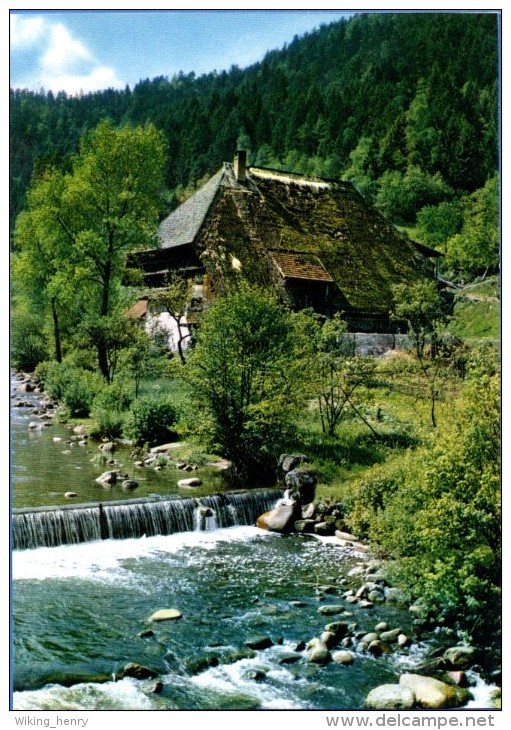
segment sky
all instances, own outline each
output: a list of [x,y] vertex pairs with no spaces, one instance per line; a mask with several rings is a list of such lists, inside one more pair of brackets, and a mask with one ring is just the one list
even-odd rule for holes
[[131,88],[140,80],[162,75],[170,78],[181,71],[198,75],[214,71],[228,70],[233,65],[244,68],[262,59],[268,50],[281,48],[294,37],[340,19],[346,12],[331,10],[320,11],[308,10],[110,10],[74,10],[60,11],[10,10],[10,87],[58,92],[63,91],[72,95],[111,87],[122,89],[128,84]]

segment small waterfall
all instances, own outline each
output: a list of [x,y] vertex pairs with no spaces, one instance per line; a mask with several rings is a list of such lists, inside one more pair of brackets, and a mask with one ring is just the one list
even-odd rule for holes
[[195,512],[195,531],[210,531],[218,528],[217,516],[213,509],[204,505],[202,502],[198,502]]
[[206,496],[198,499],[159,499],[149,500],[137,499],[114,502],[25,509],[14,509],[12,515],[12,547],[16,550],[72,544],[104,539],[123,539],[135,537],[162,535],[198,530],[210,530],[237,525],[253,525],[259,515],[269,510],[282,495],[281,490],[268,490]]
[[12,532],[13,549],[28,548],[41,546],[52,547],[64,544],[87,542],[101,539],[100,511],[98,507],[88,506],[82,506],[72,510],[68,508],[40,508],[29,510],[13,510]]

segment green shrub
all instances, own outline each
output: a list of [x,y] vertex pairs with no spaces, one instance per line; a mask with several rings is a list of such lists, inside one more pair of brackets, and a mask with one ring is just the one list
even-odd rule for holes
[[467,374],[452,421],[436,431],[427,446],[408,451],[400,459],[372,469],[360,479],[351,495],[349,525],[355,533],[369,538],[375,548],[397,559],[394,564],[399,583],[406,586],[423,607],[422,618],[430,618],[434,624],[445,623],[477,641],[490,641],[499,629],[501,565],[500,420],[500,381],[498,369],[498,353],[488,347],[472,352],[467,365]]
[[46,362],[40,364],[36,370],[36,376],[38,380],[43,382],[45,389],[51,398],[60,402],[67,407],[70,416],[88,416],[91,410],[94,398],[104,382],[98,374],[72,365],[66,362],[59,363],[55,362]]
[[93,407],[91,415],[93,419],[93,424],[90,430],[90,436],[95,439],[106,437],[110,439],[121,437],[123,432],[125,420],[124,414],[119,411]]
[[138,445],[147,443],[150,447],[176,438],[177,434],[173,429],[177,421],[177,412],[173,405],[166,400],[157,400],[153,398],[141,398],[134,402],[127,417],[124,429],[124,435]]
[[13,366],[20,370],[33,371],[39,363],[45,359],[49,354],[46,339],[42,331],[43,320],[40,316],[24,309],[18,309],[13,312],[11,323],[11,361]]
[[94,399],[91,413],[94,423],[90,432],[93,438],[99,438],[104,437],[113,438],[117,438],[122,435],[127,413],[132,401],[132,396],[129,388],[121,380],[116,382],[106,385],[97,393]]

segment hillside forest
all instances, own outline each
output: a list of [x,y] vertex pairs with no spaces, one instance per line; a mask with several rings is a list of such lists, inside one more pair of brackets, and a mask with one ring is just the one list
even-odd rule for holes
[[[17,89],[10,90],[11,352],[12,367],[32,371],[60,406],[62,418],[86,422],[92,438],[128,438],[140,449],[174,437],[183,443],[187,459],[228,458],[235,467],[232,477],[255,486],[270,482],[280,452],[303,452],[318,475],[318,496],[337,505],[343,524],[387,560],[414,607],[417,621],[449,626],[465,639],[498,645],[500,633],[500,415],[499,46],[497,13],[372,13],[337,22],[300,37],[246,69],[143,79],[132,88],[77,95]],[[229,160],[237,149],[247,149],[250,164],[330,179],[351,181],[372,205],[416,242],[438,250],[440,289],[427,281],[406,290],[396,286],[392,315],[408,322],[409,348],[384,358],[361,357],[345,346],[346,329],[340,314],[327,321],[311,312],[289,312],[272,294],[242,284],[207,310],[193,345],[177,358],[122,315],[143,291],[135,271],[126,276],[125,261],[129,252],[151,246],[159,222]],[[175,278],[160,305],[179,318],[190,292],[187,283]]]

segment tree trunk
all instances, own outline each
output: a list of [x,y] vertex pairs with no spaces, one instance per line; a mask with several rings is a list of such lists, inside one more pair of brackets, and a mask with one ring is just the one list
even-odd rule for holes
[[108,359],[108,352],[106,343],[102,340],[97,343],[98,363],[99,368],[102,375],[105,379],[108,384],[110,383],[110,373]]
[[56,303],[55,298],[51,298],[51,310],[53,322],[55,352],[56,362],[61,363],[62,361],[62,354],[61,345],[60,328],[58,316],[56,307]]

